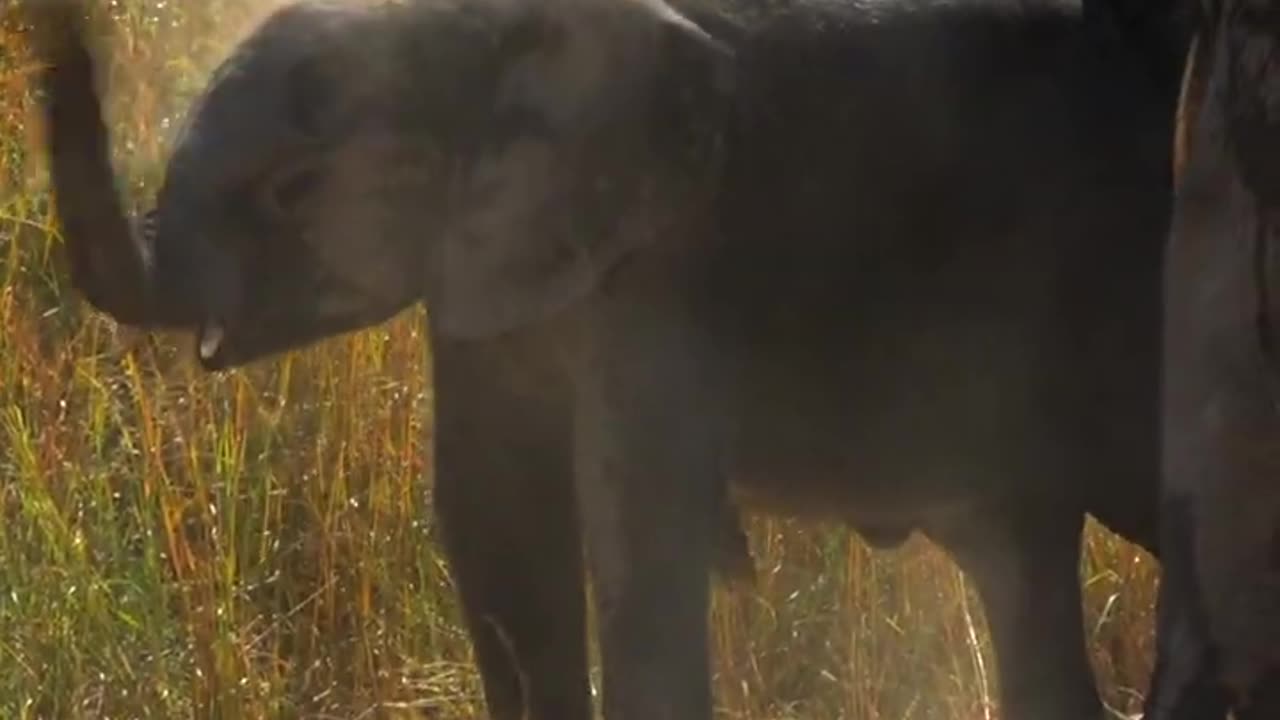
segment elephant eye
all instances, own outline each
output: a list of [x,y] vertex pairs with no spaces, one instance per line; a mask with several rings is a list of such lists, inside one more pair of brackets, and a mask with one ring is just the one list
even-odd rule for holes
[[314,192],[321,180],[321,171],[316,166],[305,166],[287,173],[281,178],[269,185],[264,203],[269,214],[277,220],[287,220],[295,216],[297,207],[301,201]]

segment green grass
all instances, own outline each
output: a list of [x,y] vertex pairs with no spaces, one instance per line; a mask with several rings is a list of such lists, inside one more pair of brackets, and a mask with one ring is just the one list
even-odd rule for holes
[[[209,376],[192,366],[187,338],[147,337],[121,329],[89,310],[70,290],[62,269],[26,82],[31,71],[11,4],[0,10],[0,718],[111,717],[396,717],[467,718],[482,716],[478,685],[444,561],[432,539],[429,466],[431,393],[421,311],[408,312],[387,325],[225,375]],[[760,580],[755,588],[717,589],[713,622],[718,697],[726,718],[903,718],[945,720],[999,717],[992,705],[998,686],[980,605],[958,571],[937,549],[916,538],[898,552],[873,553],[844,530],[753,516],[748,522]],[[136,201],[151,191],[165,142],[164,119],[181,109],[220,52],[261,6],[243,2],[162,3],[131,0],[111,9],[111,105],[120,141],[118,159]],[[1093,527],[1083,561],[1091,651],[1113,706],[1136,711],[1150,663],[1154,563],[1114,536]]]

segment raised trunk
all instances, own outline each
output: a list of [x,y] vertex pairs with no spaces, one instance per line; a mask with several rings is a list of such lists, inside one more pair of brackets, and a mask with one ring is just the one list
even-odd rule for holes
[[53,189],[66,247],[73,284],[93,306],[122,323],[142,326],[189,325],[192,320],[182,317],[184,303],[157,302],[152,292],[153,267],[150,240],[139,237],[123,211],[110,161],[108,132],[96,86],[94,63],[86,42],[78,3],[53,0],[35,4],[31,11],[35,49],[46,66],[41,75],[44,113]]

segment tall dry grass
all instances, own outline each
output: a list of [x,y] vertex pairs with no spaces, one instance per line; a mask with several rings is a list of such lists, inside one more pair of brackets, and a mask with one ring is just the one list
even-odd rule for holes
[[[189,339],[128,335],[75,299],[62,272],[27,85],[33,66],[23,52],[13,4],[0,11],[0,717],[480,717],[479,688],[444,563],[433,541],[428,468],[431,388],[424,382],[429,359],[417,310],[378,328],[224,375],[206,376],[190,363]],[[755,590],[717,590],[713,622],[718,696],[725,716],[737,718],[964,719],[998,717],[990,702],[998,688],[979,603],[952,563],[918,538],[896,552],[873,553],[843,529],[751,517],[750,530],[761,578]],[[100,5],[113,51],[108,74],[120,166],[135,202],[150,193],[173,121],[220,53],[264,5],[243,0],[118,0]],[[1133,711],[1149,667],[1153,565],[1133,548],[1095,527],[1088,535],[1083,564],[1090,646],[1110,703]]]

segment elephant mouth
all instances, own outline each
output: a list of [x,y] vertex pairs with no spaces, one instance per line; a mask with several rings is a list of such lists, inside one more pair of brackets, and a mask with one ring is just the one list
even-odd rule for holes
[[291,332],[291,325],[274,316],[255,318],[253,322],[234,325],[216,317],[210,317],[194,328],[193,348],[196,359],[202,369],[208,372],[220,372],[240,367],[259,359],[285,351],[301,344],[297,332]]
[[202,359],[207,360],[214,358],[220,348],[225,333],[220,325],[212,324],[202,329],[199,341],[199,354]]
[[201,361],[206,363],[215,361],[223,347],[226,336],[226,331],[224,325],[216,319],[212,319],[199,326],[197,333],[197,353]]
[[320,340],[368,324],[361,318],[345,321],[337,319],[322,320],[305,312],[276,311],[244,317],[232,314],[227,319],[211,314],[194,327],[193,350],[199,364],[205,371],[218,372],[240,367],[260,359],[303,347]]

